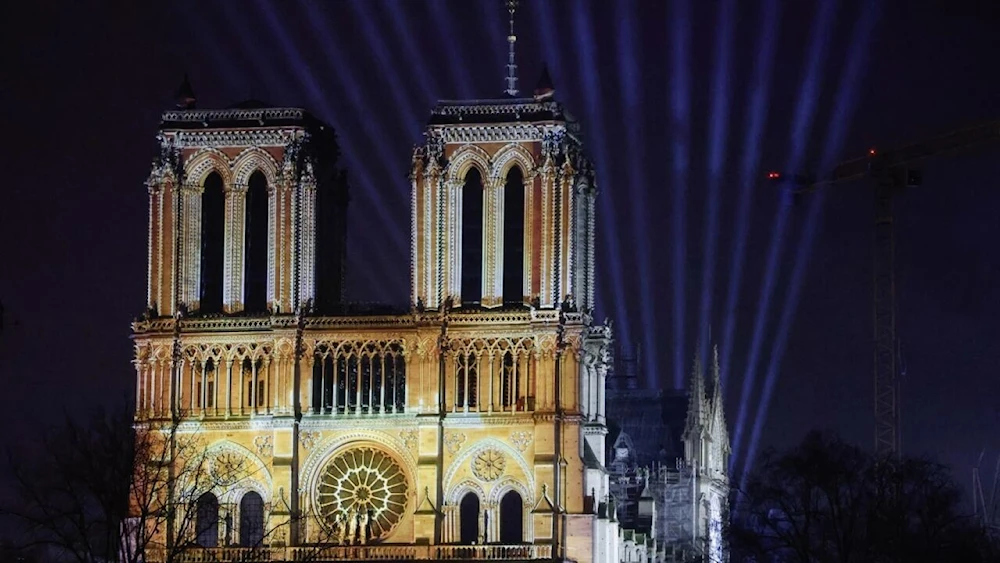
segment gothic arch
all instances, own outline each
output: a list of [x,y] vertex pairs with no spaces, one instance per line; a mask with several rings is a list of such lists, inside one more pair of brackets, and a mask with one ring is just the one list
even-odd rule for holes
[[[517,450],[505,443],[494,438],[486,438],[479,441],[472,447],[467,449],[459,456],[454,459],[445,473],[443,480],[445,484],[445,490],[450,490],[457,485],[452,485],[452,481],[456,479],[456,474],[477,455],[488,448],[494,448],[504,453],[509,463],[516,464],[524,476],[526,490],[535,490],[534,479],[532,470]],[[514,479],[514,476],[506,475],[503,480]],[[487,497],[480,497],[484,502]],[[523,498],[533,498],[531,495]]]
[[214,148],[202,148],[184,162],[184,172],[187,183],[201,187],[208,176],[213,171],[218,173],[223,181],[224,191],[232,190],[232,175],[229,160],[223,152]]
[[220,504],[230,504],[237,503],[245,493],[252,490],[258,493],[266,502],[270,495],[273,485],[270,472],[260,458],[248,448],[230,440],[221,440],[210,445],[199,454],[204,456],[208,464],[197,468],[195,474],[206,470],[211,471],[211,464],[223,454],[233,455],[246,461],[248,465],[246,474],[228,486],[215,485],[202,491],[192,480],[199,480],[212,479],[211,475],[193,474],[184,475],[180,480],[180,486],[181,495],[199,495],[209,492],[216,496]]
[[504,182],[509,172],[515,165],[520,167],[523,174],[525,190],[529,188],[529,182],[535,171],[534,159],[530,152],[520,143],[510,143],[496,152],[492,160],[493,164],[490,175],[490,186],[500,186]]
[[466,176],[469,170],[473,167],[478,168],[484,182],[484,188],[489,186],[485,185],[490,177],[490,157],[484,150],[477,146],[473,145],[465,145],[457,149],[448,162],[448,178],[452,184],[457,187],[463,185]]
[[446,503],[458,506],[465,495],[471,492],[479,498],[481,510],[486,502],[487,496],[480,484],[473,479],[469,478],[462,481],[452,488],[446,498]]
[[259,171],[263,173],[267,181],[269,189],[273,189],[277,184],[279,166],[270,154],[258,147],[248,147],[233,159],[231,166],[234,189],[246,191],[250,177],[254,172]]
[[494,486],[489,495],[488,500],[491,505],[498,505],[504,496],[511,491],[517,492],[521,497],[526,508],[530,500],[534,496],[524,484],[511,477],[508,476],[503,478]]

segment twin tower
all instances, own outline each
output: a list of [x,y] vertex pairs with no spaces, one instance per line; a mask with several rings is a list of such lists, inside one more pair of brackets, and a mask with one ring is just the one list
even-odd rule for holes
[[[148,308],[152,317],[187,316],[292,314],[302,306],[317,314],[341,311],[347,233],[348,179],[340,167],[334,130],[301,109],[261,107],[246,103],[224,110],[184,109],[163,114],[159,154],[148,182],[150,222],[149,237]],[[425,143],[414,150],[411,174],[411,305],[422,310],[449,308],[468,310],[568,308],[591,312],[594,298],[594,218],[596,190],[591,164],[583,154],[578,126],[555,101],[524,100],[440,102],[429,121]]]
[[618,561],[618,536],[605,465],[605,387],[611,360],[611,329],[592,324],[596,184],[578,127],[544,82],[532,97],[438,103],[431,113],[424,144],[414,149],[411,172],[411,308],[407,311],[363,310],[343,302],[348,185],[333,130],[303,110],[248,103],[222,110],[194,109],[191,94],[178,110],[164,112],[159,133],[160,150],[149,179],[148,313],[134,323],[137,428],[158,431],[196,447],[178,448],[171,469],[204,470],[209,478],[184,478],[173,487],[173,525],[161,528],[146,560],[163,561],[172,550],[267,549],[272,560],[307,560],[320,545],[327,559],[546,559],[566,557],[585,562]]

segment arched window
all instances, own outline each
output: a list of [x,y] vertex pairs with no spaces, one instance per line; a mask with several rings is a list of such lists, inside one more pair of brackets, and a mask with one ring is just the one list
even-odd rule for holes
[[500,503],[500,542],[504,544],[518,544],[524,542],[523,533],[523,500],[518,492],[511,490],[504,495]]
[[504,191],[503,272],[503,304],[522,304],[524,300],[524,209],[525,204],[523,174],[519,167],[515,166],[508,171]]
[[462,238],[461,299],[463,304],[477,304],[481,301],[482,293],[483,243],[483,187],[482,178],[479,170],[473,167],[466,175],[462,195]]
[[501,375],[501,398],[503,410],[511,409],[515,408],[520,397],[520,384],[518,375],[519,367],[517,360],[512,352],[508,351],[503,356],[503,361]]
[[267,180],[262,172],[256,171],[249,178],[245,207],[244,260],[244,310],[252,313],[265,312],[267,305],[267,266],[268,206]]
[[206,380],[206,399],[205,403],[206,407],[211,408],[215,406],[215,382],[216,372],[214,359],[209,358],[205,364]]
[[197,500],[195,520],[196,538],[197,543],[203,547],[217,547],[219,536],[219,506],[217,498],[212,493],[205,493]]
[[328,351],[317,351],[313,362],[311,413],[318,414],[400,413],[405,411],[406,393],[406,368],[402,345],[396,343],[390,344],[384,350],[370,343],[362,350],[345,345],[335,356]]
[[262,543],[264,534],[263,525],[264,513],[264,507],[263,500],[257,492],[252,491],[245,494],[240,503],[240,519],[239,542],[242,547],[254,547],[258,546]]
[[260,403],[259,393],[266,392],[266,388],[262,385],[255,385],[255,380],[262,383],[264,376],[264,368],[262,359],[251,360],[250,358],[244,358],[241,367],[243,382],[243,393],[242,404],[248,407],[253,407],[256,405],[262,405],[265,403]]
[[222,313],[223,301],[223,290],[225,211],[225,195],[222,177],[216,172],[212,172],[206,178],[203,187],[201,212],[200,309],[202,313]]
[[459,355],[456,361],[457,366],[456,371],[456,407],[459,408],[467,407],[472,408],[477,405],[478,376],[478,361],[476,355],[470,352],[468,355]]
[[465,494],[460,503],[460,543],[464,545],[473,545],[478,543],[479,539],[479,526],[480,504],[478,497],[475,493],[470,492]]

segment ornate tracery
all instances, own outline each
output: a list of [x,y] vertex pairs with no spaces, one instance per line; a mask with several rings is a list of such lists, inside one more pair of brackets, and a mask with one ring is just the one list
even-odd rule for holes
[[399,413],[404,412],[406,403],[406,365],[403,342],[398,340],[372,340],[366,341],[321,342],[315,345],[314,354],[311,410],[313,414],[350,414]]
[[450,342],[450,348],[454,353],[451,361],[452,383],[446,391],[452,398],[449,402],[454,412],[515,412],[528,410],[528,390],[530,386],[530,355],[534,347],[532,339],[524,338],[483,338],[457,339]]
[[321,472],[316,492],[316,509],[321,522],[333,534],[335,542],[349,544],[362,544],[383,539],[388,536],[403,517],[407,503],[408,483],[403,470],[399,463],[382,450],[371,446],[355,446],[341,452],[328,461]]

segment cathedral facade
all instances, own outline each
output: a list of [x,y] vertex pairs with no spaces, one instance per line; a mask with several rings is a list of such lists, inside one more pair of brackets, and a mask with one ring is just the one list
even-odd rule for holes
[[439,103],[432,112],[422,145],[414,149],[411,173],[411,308],[405,311],[352,307],[342,301],[348,189],[333,130],[303,110],[248,103],[224,110],[196,110],[190,95],[185,107],[164,113],[159,133],[160,150],[149,179],[148,298],[146,314],[133,325],[137,387],[136,429],[165,443],[157,466],[166,483],[156,494],[165,522],[135,519],[147,561],[194,561],[238,557],[244,560],[493,559],[564,559],[585,562],[648,560],[655,553],[644,545],[626,544],[617,519],[606,466],[606,379],[611,368],[611,328],[593,323],[596,182],[577,125],[545,84],[530,98]]

